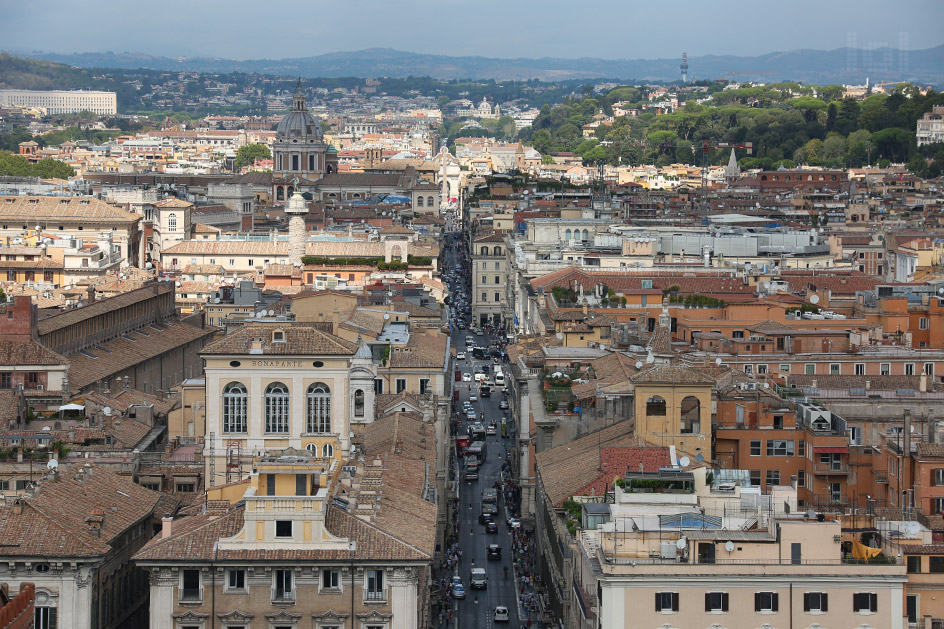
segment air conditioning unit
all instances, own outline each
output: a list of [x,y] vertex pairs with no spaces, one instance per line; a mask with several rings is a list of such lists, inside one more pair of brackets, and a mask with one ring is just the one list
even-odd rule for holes
[[44,386],[43,384],[39,384],[38,383],[37,388],[39,391],[43,391],[44,390]]

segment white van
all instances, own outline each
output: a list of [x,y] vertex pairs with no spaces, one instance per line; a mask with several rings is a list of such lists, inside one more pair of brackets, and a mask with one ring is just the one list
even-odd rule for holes
[[505,382],[504,375],[501,371],[498,371],[495,375],[495,382],[496,386],[503,387]]
[[486,570],[482,568],[472,568],[471,572],[470,585],[472,589],[485,589],[487,586],[487,579]]

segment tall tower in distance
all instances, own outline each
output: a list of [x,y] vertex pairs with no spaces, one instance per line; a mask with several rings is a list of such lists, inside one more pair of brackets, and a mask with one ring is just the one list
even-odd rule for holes
[[[289,217],[289,262],[295,266],[301,266],[303,257],[306,251],[306,232],[304,216],[308,213],[307,203],[296,187],[295,191],[289,201],[284,213]],[[295,183],[297,187],[297,177]]]
[[681,74],[681,80],[683,84],[687,83],[688,65],[687,52],[683,52],[682,57],[682,61],[680,66]]

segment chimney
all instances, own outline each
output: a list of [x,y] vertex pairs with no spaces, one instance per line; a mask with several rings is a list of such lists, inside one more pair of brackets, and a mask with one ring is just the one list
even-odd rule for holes
[[87,291],[87,303],[90,304],[94,303],[96,299],[95,288],[94,284],[89,284]]
[[14,502],[13,506],[12,511],[14,515],[20,515],[22,512],[22,501],[18,500]]
[[165,539],[171,536],[173,531],[173,518],[168,514],[162,518],[161,538]]
[[923,392],[927,392],[927,387],[928,381],[927,383],[928,378],[926,373],[921,373],[919,379],[919,391],[923,393]]

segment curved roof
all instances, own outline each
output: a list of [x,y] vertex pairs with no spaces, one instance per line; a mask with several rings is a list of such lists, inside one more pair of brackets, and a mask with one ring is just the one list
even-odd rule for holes
[[291,112],[282,118],[276,130],[276,139],[296,138],[308,141],[323,141],[323,134],[320,123],[308,112],[304,95],[299,90],[294,97],[293,108]]

